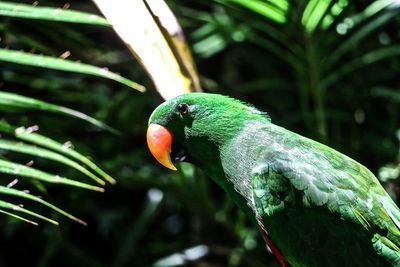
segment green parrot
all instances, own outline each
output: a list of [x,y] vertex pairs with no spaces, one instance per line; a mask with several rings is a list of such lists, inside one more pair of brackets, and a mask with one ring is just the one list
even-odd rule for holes
[[188,93],[176,97],[161,104],[151,115],[147,132],[147,140],[151,153],[161,164],[176,171],[173,162],[187,161],[196,165],[224,189],[231,198],[253,221],[259,225],[266,242],[282,266],[400,266],[400,211],[374,175],[366,168],[352,159],[329,147],[273,124],[267,114],[237,100],[217,94],[199,93]]

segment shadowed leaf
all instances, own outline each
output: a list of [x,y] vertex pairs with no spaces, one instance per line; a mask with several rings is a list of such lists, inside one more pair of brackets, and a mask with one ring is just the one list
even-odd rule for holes
[[86,157],[82,155],[78,152],[70,148],[68,148],[62,144],[51,139],[45,136],[39,134],[33,133],[30,130],[23,127],[17,128],[9,124],[3,120],[0,120],[0,131],[5,133],[10,134],[22,140],[30,142],[48,148],[75,159],[86,165],[101,176],[110,183],[115,184],[115,180],[101,169],[94,163]]
[[249,0],[216,0],[221,3],[226,4],[230,2],[236,3],[257,13],[267,18],[279,23],[286,23],[286,11],[288,10],[289,4],[287,1],[269,1]]
[[17,219],[28,223],[32,224],[36,226],[39,224],[35,222],[25,218],[9,212],[5,211],[1,209],[0,208],[0,213],[2,213]]
[[81,112],[62,106],[49,103],[36,99],[24,96],[17,94],[5,92],[0,92],[0,111],[3,106],[21,109],[25,110],[26,109],[34,109],[52,112],[66,115],[84,120],[92,124],[97,126],[108,130],[114,133],[118,131],[110,127],[102,122],[91,117]]
[[332,86],[337,81],[350,73],[368,65],[387,58],[400,55],[400,45],[394,45],[389,47],[385,47],[368,53],[348,63],[343,65],[342,67],[328,75],[325,79],[322,80],[321,84],[321,88],[325,90]]
[[6,194],[15,196],[31,200],[42,204],[50,208],[67,217],[70,219],[75,221],[86,226],[88,224],[87,223],[78,218],[49,203],[50,202],[45,201],[38,197],[32,195],[28,193],[11,188],[0,186],[0,194]]

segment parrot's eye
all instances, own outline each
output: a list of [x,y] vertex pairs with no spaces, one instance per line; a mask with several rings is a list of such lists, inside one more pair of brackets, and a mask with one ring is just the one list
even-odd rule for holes
[[180,112],[182,114],[186,114],[188,112],[189,108],[190,107],[186,104],[182,103],[180,104],[178,104],[176,108],[178,112]]

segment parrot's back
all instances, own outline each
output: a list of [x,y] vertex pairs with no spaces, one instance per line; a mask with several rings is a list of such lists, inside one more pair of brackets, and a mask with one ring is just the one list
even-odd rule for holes
[[[250,127],[246,127],[222,152],[222,163],[227,177],[239,193],[245,197],[253,212],[260,214],[269,236],[289,262],[296,266],[400,266],[400,211],[371,172],[362,165],[333,149],[307,138],[301,136],[273,124],[253,123]],[[239,149],[240,157],[236,156]]]

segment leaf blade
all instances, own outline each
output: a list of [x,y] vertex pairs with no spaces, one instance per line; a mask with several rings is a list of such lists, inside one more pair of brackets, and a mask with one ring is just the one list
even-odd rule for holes
[[[400,8],[397,8],[374,18],[361,27],[355,32],[348,37],[345,41],[341,41],[337,48],[333,50],[324,61],[322,65],[324,68],[328,69],[338,62],[344,54],[345,54],[353,47],[380,27],[387,23],[397,15],[399,14]],[[365,19],[370,18],[367,16],[365,16],[356,23],[359,23]],[[380,8],[377,12],[381,11]]]
[[313,0],[309,1],[304,11],[302,18],[302,23],[306,30],[306,31],[310,33],[314,31],[326,13],[332,1],[330,0]]
[[286,13],[289,6],[287,1],[283,1],[285,2],[285,4],[281,4],[277,6],[277,5],[273,3],[269,3],[268,1],[244,0],[228,0],[230,1],[222,0],[218,0],[218,2],[220,2],[224,4],[228,2],[233,2],[240,5],[261,15],[275,22],[282,24],[286,22]]
[[5,150],[17,152],[31,155],[44,158],[62,163],[75,169],[86,175],[95,181],[104,186],[105,182],[89,171],[74,161],[62,155],[46,149],[18,142],[10,140],[2,139],[0,137],[0,149]]
[[67,178],[52,174],[30,167],[20,164],[6,160],[0,159],[0,172],[3,173],[13,175],[18,175],[24,177],[33,178],[38,180],[47,182],[52,183],[63,184],[82,188],[96,191],[100,192],[104,192],[103,188],[91,185],[77,181]]
[[33,132],[23,127],[18,128],[9,124],[3,120],[0,120],[0,132],[6,133],[14,136],[22,140],[29,142],[48,148],[75,159],[80,162],[88,166],[106,180],[112,184],[116,183],[115,179],[113,178],[100,168],[94,163],[86,157],[74,150],[66,147],[62,144],[52,139],[42,135]]
[[39,224],[35,222],[18,215],[8,212],[4,210],[0,209],[0,213],[2,213],[15,218],[28,223],[32,224],[36,226]]
[[11,209],[12,210],[17,211],[33,216],[49,222],[53,224],[58,225],[58,222],[34,212],[14,204],[0,200],[0,207],[7,209]]
[[1,48],[0,51],[0,61],[37,67],[53,69],[63,71],[87,74],[113,80],[120,83],[137,90],[141,92],[145,92],[145,87],[118,74],[114,73],[110,71],[106,68],[102,68],[95,66],[83,63],[76,62],[66,59],[57,58],[49,56],[33,54]]
[[70,219],[75,221],[86,226],[88,224],[87,223],[80,219],[72,215],[44,200],[38,197],[37,197],[25,192],[17,190],[13,188],[9,188],[4,186],[0,186],[0,194],[5,194],[19,197],[31,200],[39,203],[46,206]]
[[0,4],[0,15],[20,18],[31,19],[35,19],[55,21],[74,23],[80,23],[105,26],[110,26],[110,23],[104,18],[97,15],[84,12],[71,10],[67,10],[59,8],[32,6],[23,4],[1,1]]
[[400,56],[400,45],[391,45],[393,46],[383,48],[369,52],[345,64],[340,68],[331,73],[322,80],[321,85],[321,90],[325,90],[332,86],[334,83],[346,75],[354,71],[367,65],[372,64],[378,61],[395,56]]
[[0,110],[2,106],[6,106],[19,108],[24,109],[34,109],[56,113],[61,114],[68,115],[68,116],[84,120],[98,127],[109,130],[110,132],[117,133],[118,131],[100,121],[81,112],[62,106],[53,104],[33,98],[28,97],[17,94],[6,92],[0,92]]

